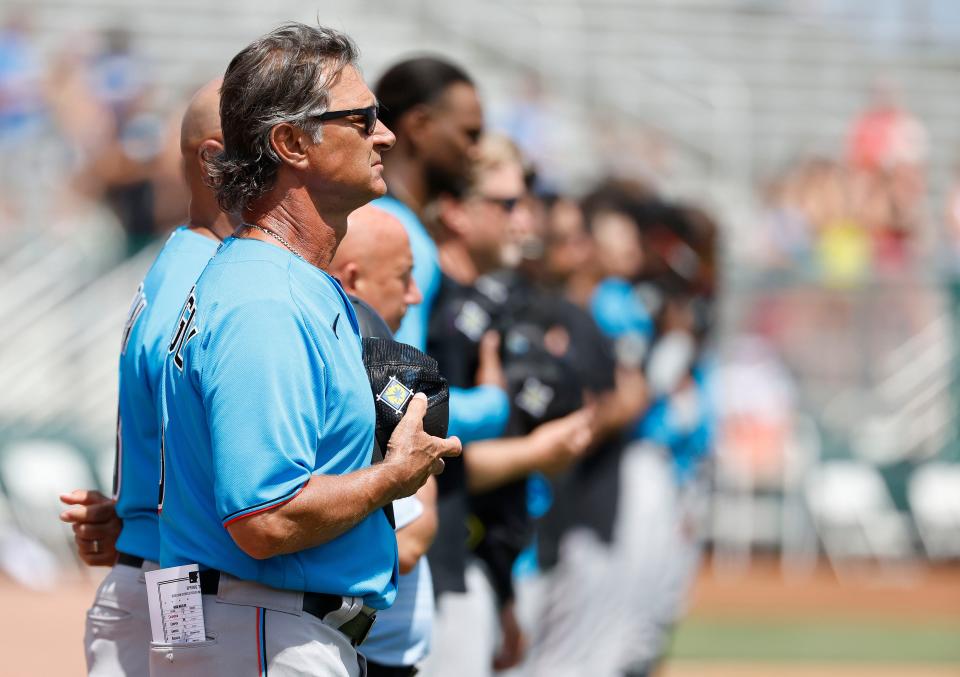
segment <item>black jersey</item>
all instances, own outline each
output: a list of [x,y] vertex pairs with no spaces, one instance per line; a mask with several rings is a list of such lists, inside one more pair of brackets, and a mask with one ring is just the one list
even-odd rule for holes
[[[537,527],[538,563],[545,570],[556,564],[560,539],[569,529],[580,526],[592,529],[603,541],[612,542],[613,525],[619,501],[619,480],[622,452],[626,445],[626,435],[621,435],[605,441],[581,461],[550,481],[553,499],[550,509],[539,521]],[[575,371],[585,393],[598,394],[612,390],[615,386],[616,359],[613,344],[600,330],[591,315],[581,308],[563,299],[547,296],[529,311],[543,316],[541,321],[559,324],[567,331],[567,346],[561,357]]]
[[[569,314],[569,307],[546,295],[509,270],[479,278],[473,287],[463,286],[444,276],[430,322],[427,351],[436,359],[452,386],[471,387],[479,364],[479,344],[485,332],[491,329],[501,332],[501,354],[512,408],[505,435],[512,437],[526,435],[541,423],[569,414],[582,405],[583,379],[571,360],[547,349],[547,334],[554,328],[569,333],[562,315]],[[486,563],[500,602],[512,597],[511,571],[516,557],[532,540],[532,522],[527,511],[526,477],[479,495],[468,496],[462,461],[441,488],[443,534],[439,534],[430,555],[437,592],[462,589],[462,574],[466,556],[461,527],[467,520],[471,524],[470,541],[476,555]]]
[[[474,294],[471,288],[462,285],[443,274],[428,324],[427,353],[437,360],[440,372],[445,376],[450,387],[469,388],[474,386],[478,360],[478,343],[489,324],[489,314],[477,312],[469,303]],[[446,458],[444,472],[437,476],[438,490],[438,531],[429,552],[435,596],[447,592],[466,592],[464,573],[466,565],[468,532],[467,523],[469,512],[463,457]]]

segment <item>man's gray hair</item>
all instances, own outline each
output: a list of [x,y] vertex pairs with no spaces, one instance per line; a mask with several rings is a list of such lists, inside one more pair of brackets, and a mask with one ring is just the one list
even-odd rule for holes
[[251,43],[232,59],[225,74],[221,91],[220,112],[225,151],[207,160],[207,169],[221,209],[231,212],[243,211],[273,187],[281,161],[269,142],[272,127],[283,122],[299,126],[316,142],[320,142],[322,126],[318,116],[328,110],[330,87],[346,65],[356,65],[359,53],[351,37],[332,29],[290,22],[283,25]]

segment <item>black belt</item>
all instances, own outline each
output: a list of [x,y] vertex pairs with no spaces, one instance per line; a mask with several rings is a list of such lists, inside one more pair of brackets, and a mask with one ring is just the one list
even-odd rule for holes
[[122,552],[118,552],[118,556],[117,563],[120,564],[140,569],[144,562],[144,558],[132,555]]
[[[343,597],[331,594],[312,592],[304,592],[302,608],[304,612],[308,613],[323,621],[328,614],[334,611],[340,610],[343,604]],[[336,628],[350,639],[353,646],[358,646],[363,642],[370,630],[376,617],[376,612],[363,609],[355,616]],[[199,572],[201,593],[217,595],[221,574],[220,570],[206,569]]]
[[377,663],[374,661],[367,660],[367,677],[414,677],[418,671],[415,666],[400,666],[402,667],[389,666]]

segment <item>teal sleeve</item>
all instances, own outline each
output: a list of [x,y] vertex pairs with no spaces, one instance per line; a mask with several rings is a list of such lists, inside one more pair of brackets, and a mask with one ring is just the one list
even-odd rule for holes
[[608,336],[618,338],[628,333],[635,333],[648,340],[652,339],[655,327],[653,321],[631,284],[619,278],[607,278],[598,285],[589,302],[590,311],[598,327]]
[[450,416],[449,435],[459,437],[463,444],[485,439],[496,438],[503,435],[509,418],[509,400],[505,392],[496,386],[483,385],[468,389],[450,388]]

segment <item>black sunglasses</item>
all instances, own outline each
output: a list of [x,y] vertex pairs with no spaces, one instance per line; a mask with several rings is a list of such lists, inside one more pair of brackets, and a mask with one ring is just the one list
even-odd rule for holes
[[519,201],[520,197],[504,198],[499,198],[483,195],[477,195],[478,198],[488,203],[497,205],[510,214],[514,209]]
[[375,130],[378,118],[379,105],[375,104],[365,108],[334,111],[330,111],[317,116],[319,120],[326,121],[354,116],[363,116],[365,124],[365,134],[372,135]]

